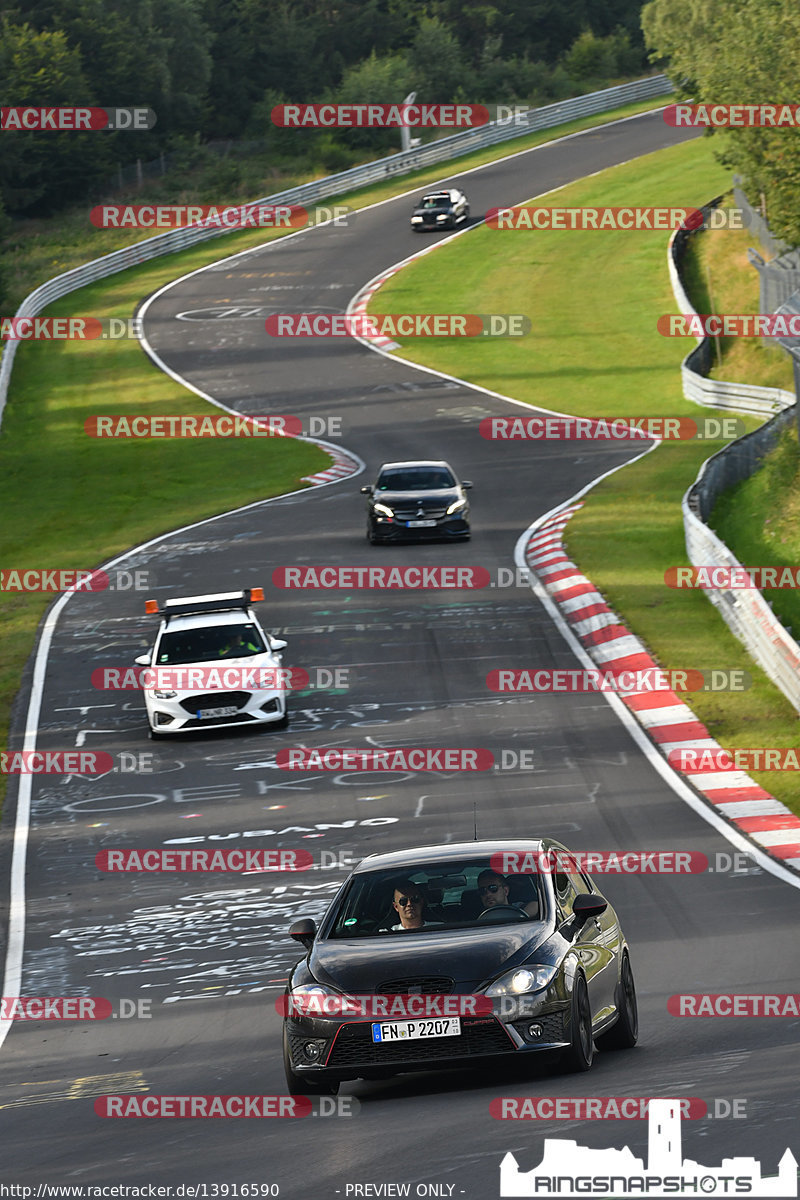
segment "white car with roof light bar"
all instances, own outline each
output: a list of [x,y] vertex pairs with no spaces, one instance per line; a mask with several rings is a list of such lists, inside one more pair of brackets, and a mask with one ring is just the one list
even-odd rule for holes
[[252,603],[264,599],[261,587],[241,591],[177,598],[165,601],[161,610],[155,600],[146,601],[146,612],[161,614],[161,624],[152,650],[134,660],[143,669],[141,680],[151,737],[205,729],[252,725],[285,725],[287,718],[287,669],[282,667],[282,651],[288,643],[266,633],[253,612]]

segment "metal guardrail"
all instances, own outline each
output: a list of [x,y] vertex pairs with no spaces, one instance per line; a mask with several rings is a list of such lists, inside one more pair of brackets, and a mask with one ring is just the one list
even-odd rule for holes
[[[752,474],[765,454],[774,446],[783,430],[794,418],[793,412],[788,410],[779,414],[762,427],[720,451],[705,462],[696,481],[684,496],[682,504],[687,555],[694,566],[719,566],[734,569],[742,566],[723,541],[705,523],[717,497],[722,491]],[[732,590],[707,588],[706,595],[734,634],[744,645],[750,655],[780,689],[796,710],[800,712],[800,646],[774,614],[761,592],[755,588]]]
[[[656,75],[536,109],[524,114],[520,123],[499,124],[494,123],[447,137],[418,148],[396,154],[248,203],[263,205],[294,204],[303,206],[344,193],[360,186],[411,172],[425,166],[446,161],[485,147],[637,101],[669,94],[674,88],[665,75]],[[28,295],[17,310],[16,317],[38,316],[48,304],[92,282],[159,256],[181,250],[227,233],[226,229],[191,226],[144,239],[135,245],[111,253],[51,279]],[[0,363],[0,423],[5,405],[18,341],[8,340]]]
[[[768,417],[794,405],[796,398],[792,393],[779,388],[770,388],[711,379],[706,376],[712,365],[712,338],[697,338],[698,344],[684,359],[681,365],[683,396],[695,404]],[[683,286],[680,267],[689,239],[695,230],[676,229],[669,241],[668,264],[671,284],[679,310],[683,315],[697,315]],[[717,197],[702,208],[704,216],[719,204],[722,197]]]
[[[681,500],[687,553],[692,566],[738,568],[742,566],[727,546],[706,523],[720,494],[752,475],[795,416],[795,397],[787,391],[708,380],[697,374],[691,366],[701,352],[710,356],[710,339],[704,339],[681,365],[685,396],[699,403],[773,417],[758,429],[721,449],[704,463],[697,478]],[[754,588],[733,590],[708,588],[704,592],[736,637],[796,709],[800,712],[800,646],[778,619],[760,591]],[[681,280],[679,265],[689,231],[677,231],[670,240],[668,260],[673,289],[680,311],[688,315],[695,313]],[[675,245],[682,232],[681,247],[676,253]],[[717,199],[705,208],[715,206]]]

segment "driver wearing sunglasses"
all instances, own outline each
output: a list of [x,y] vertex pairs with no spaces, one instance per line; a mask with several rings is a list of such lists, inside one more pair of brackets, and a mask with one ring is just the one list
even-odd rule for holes
[[412,930],[423,928],[426,923],[423,918],[425,899],[420,886],[407,879],[398,880],[394,889],[392,906],[398,914],[400,923],[391,927],[393,931]]
[[[481,903],[485,909],[501,905],[509,906],[509,886],[504,877],[490,870],[483,870],[478,877],[477,885]],[[536,901],[532,901],[526,904],[516,904],[511,907],[520,908],[530,916],[538,916],[538,905]]]

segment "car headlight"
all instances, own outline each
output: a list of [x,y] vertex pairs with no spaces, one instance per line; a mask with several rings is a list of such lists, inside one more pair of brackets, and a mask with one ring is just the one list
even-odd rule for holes
[[490,996],[517,996],[526,993],[538,991],[548,986],[556,976],[558,968],[554,966],[533,965],[526,967],[518,968],[503,975],[488,988],[486,994]]
[[421,223],[423,219],[422,216],[416,215],[411,217],[411,222],[414,223]]
[[393,510],[387,506],[380,503],[375,503],[373,506],[373,511],[378,514],[390,517],[394,516]]
[[464,497],[453,502],[446,510],[446,515],[450,515],[466,506],[466,500]]
[[333,988],[317,983],[299,985],[292,989],[287,998],[287,1016],[334,1017],[360,1015],[361,1009],[357,1001]]
[[176,698],[178,692],[167,690],[154,690],[153,695],[156,699],[167,700]]
[[438,214],[436,220],[437,218],[437,222],[442,222],[448,219],[448,214]]

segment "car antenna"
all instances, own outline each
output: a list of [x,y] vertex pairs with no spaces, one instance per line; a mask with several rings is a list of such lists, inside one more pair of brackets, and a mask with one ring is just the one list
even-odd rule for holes
[[474,839],[477,843],[478,840],[477,827],[477,803],[474,799],[473,803],[474,823]]

